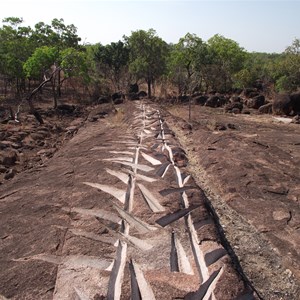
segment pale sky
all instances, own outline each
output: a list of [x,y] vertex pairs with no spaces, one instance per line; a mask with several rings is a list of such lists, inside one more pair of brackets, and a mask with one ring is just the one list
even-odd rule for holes
[[19,17],[24,19],[24,24],[32,27],[41,20],[49,25],[53,18],[63,18],[66,25],[73,24],[78,28],[78,35],[82,38],[82,42],[94,44],[99,42],[105,45],[122,39],[123,35],[130,35],[132,31],[141,29],[146,30],[153,28],[162,39],[169,43],[175,43],[188,32],[196,34],[205,41],[217,33],[234,40],[242,47],[248,51],[269,52],[283,52],[287,46],[291,45],[295,38],[300,38],[300,0],[289,1],[255,0],[242,0],[238,1],[216,0],[207,1],[201,0],[181,0],[176,1],[170,0],[142,0],[138,1],[114,0],[30,0],[0,0],[0,21],[7,17]]

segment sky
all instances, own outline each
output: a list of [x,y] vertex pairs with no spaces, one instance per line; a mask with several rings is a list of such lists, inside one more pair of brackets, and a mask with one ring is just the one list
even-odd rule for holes
[[218,34],[235,41],[247,51],[254,52],[282,53],[296,38],[300,38],[300,0],[289,1],[281,0],[274,1],[270,0],[237,0],[233,1],[221,0],[206,1],[202,0],[151,0],[128,1],[124,0],[39,0],[0,0],[0,21],[7,17],[18,17],[24,20],[23,26],[32,26],[41,21],[50,24],[53,18],[64,19],[64,25],[74,24],[77,28],[77,32],[83,43],[90,44],[100,43],[104,45],[121,40],[124,35],[129,36],[131,32],[142,29],[147,30],[151,28],[155,29],[158,36],[168,43],[175,43],[188,32],[196,35],[206,41],[214,35]]

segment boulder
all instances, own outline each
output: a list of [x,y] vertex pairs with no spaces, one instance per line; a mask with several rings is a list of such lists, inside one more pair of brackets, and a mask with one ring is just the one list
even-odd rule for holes
[[139,91],[139,87],[137,83],[133,83],[135,84],[131,84],[130,83],[128,92],[131,93],[138,93]]
[[245,88],[244,91],[244,96],[250,98],[252,98],[259,95],[259,94],[255,88]]
[[181,95],[179,96],[178,97],[178,102],[183,103],[188,103],[189,101],[189,99],[190,97],[186,95]]
[[291,123],[298,124],[300,124],[300,115],[296,115],[295,118],[294,116]]
[[138,93],[138,97],[140,98],[144,98],[147,97],[147,93],[145,91],[141,91]]
[[130,93],[127,95],[127,99],[132,101],[137,100],[139,100],[139,95],[136,93]]
[[100,96],[97,101],[97,104],[110,103],[111,102],[111,98],[108,96]]
[[121,92],[117,92],[113,94],[112,95],[111,97],[113,101],[117,99],[122,98],[124,99],[124,94]]
[[194,103],[198,105],[202,105],[201,106],[205,105],[206,102],[208,98],[208,96],[202,95],[204,96],[200,95],[202,96],[198,96],[194,98]]
[[291,113],[292,109],[292,104],[290,96],[287,94],[277,94],[274,99],[272,107],[273,113],[273,114],[278,115],[288,115]]
[[256,96],[247,100],[247,107],[249,108],[258,109],[265,104],[265,97],[263,95],[259,95],[257,96]]
[[88,117],[88,121],[93,122],[97,121],[100,118],[104,118],[110,114],[112,114],[116,113],[116,110],[112,104],[102,104],[100,105],[99,105],[94,109],[91,111]]
[[294,114],[300,114],[300,92],[296,92],[298,93],[292,93],[290,96],[291,102],[293,113]]
[[212,107],[214,108],[222,106],[220,104],[220,100],[219,96],[213,95],[214,96],[209,97],[206,102],[205,105],[205,106]]
[[5,150],[7,151],[2,151],[0,154],[0,164],[5,165],[3,166],[9,167],[15,165],[16,162],[18,158],[18,156],[16,152],[11,150]]
[[258,112],[264,114],[272,114],[272,108],[273,104],[272,103],[268,103],[264,105],[259,107]]
[[230,102],[232,103],[241,102],[241,98],[238,96],[233,96],[230,98]]
[[116,105],[121,104],[125,101],[124,100],[123,98],[118,98],[114,100],[113,99],[113,103]]
[[58,105],[56,109],[57,109],[57,111],[61,113],[63,115],[70,115],[74,112],[76,108],[75,105],[63,104],[59,105]]
[[233,102],[235,103],[230,103],[226,104],[224,108],[225,112],[237,113],[241,113],[243,109],[243,103],[239,102]]

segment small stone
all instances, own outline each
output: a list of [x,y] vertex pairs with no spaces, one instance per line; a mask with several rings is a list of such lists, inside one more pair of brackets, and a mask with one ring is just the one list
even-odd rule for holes
[[11,169],[4,175],[4,179],[6,180],[11,179],[15,176],[16,172],[16,170],[15,169]]
[[276,210],[278,211],[274,211],[272,215],[273,215],[273,219],[277,221],[281,221],[286,219],[286,220],[290,219],[290,212],[289,212],[282,210]]
[[14,165],[17,160],[18,157],[16,152],[12,151],[2,151],[4,152],[0,153],[0,163],[5,166],[10,166]]

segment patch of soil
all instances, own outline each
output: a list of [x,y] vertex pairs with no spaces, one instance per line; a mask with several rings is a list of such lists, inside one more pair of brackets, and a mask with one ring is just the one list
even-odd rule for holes
[[299,125],[290,123],[288,119],[275,118],[270,115],[258,115],[251,111],[251,115],[239,114],[226,114],[220,109],[213,109],[206,107],[192,106],[192,121],[188,123],[188,106],[178,106],[168,108],[172,114],[166,119],[176,133],[190,160],[190,168],[200,187],[204,189],[207,194],[219,217],[227,238],[234,249],[246,274],[265,299],[300,299],[300,187],[300,136]]

